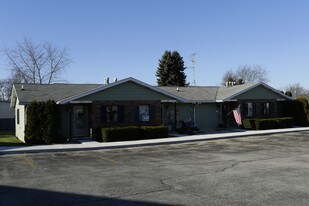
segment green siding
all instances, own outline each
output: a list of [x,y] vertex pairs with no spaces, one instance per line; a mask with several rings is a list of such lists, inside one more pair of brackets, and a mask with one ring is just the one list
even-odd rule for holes
[[77,101],[95,101],[114,100],[172,100],[172,98],[160,93],[145,87],[137,84],[133,82],[128,82],[121,84],[104,90],[81,98],[76,100]]
[[233,98],[234,99],[253,99],[283,99],[284,97],[262,86],[258,86],[258,87],[252,89],[248,91]]
[[178,116],[178,120],[181,121],[191,120],[190,119],[193,121],[193,104],[177,104]]
[[218,127],[219,121],[217,104],[213,103],[214,104],[202,104],[197,106],[196,109],[196,122],[197,126],[201,131],[205,132],[209,131],[213,131]]
[[70,135],[70,115],[69,108],[67,106],[63,106],[60,108],[61,116],[61,135],[65,137],[69,137]]
[[[199,129],[204,132],[211,131],[215,130],[218,126],[219,122],[219,119],[218,114],[220,111],[217,112],[218,108],[216,103],[208,103],[206,104],[200,104],[195,107],[195,118],[196,124]],[[177,118],[177,128],[181,127],[180,121],[194,120],[194,104],[177,104],[177,109],[178,113]],[[169,116],[166,114],[170,113],[174,114],[174,105],[170,104],[167,110],[166,108],[165,110],[165,116]],[[165,125],[168,121],[164,121]],[[167,119],[169,118],[165,118],[165,120]],[[173,117],[172,120],[174,120]]]

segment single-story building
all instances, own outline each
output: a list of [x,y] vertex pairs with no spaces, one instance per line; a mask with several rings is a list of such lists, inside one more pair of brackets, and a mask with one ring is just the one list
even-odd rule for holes
[[0,101],[0,132],[13,132],[15,128],[14,113],[15,112],[11,109],[10,108],[10,103],[7,101]]
[[177,87],[162,87],[152,86],[131,77],[125,79],[106,84],[14,84],[12,91],[11,106],[15,110],[16,124],[16,135],[20,140],[24,141],[24,133],[27,120],[26,110],[29,103],[34,100],[41,101],[53,100],[60,106],[61,114],[61,135],[68,137],[86,137],[91,135],[91,131],[96,128],[115,126],[140,125],[158,125],[163,124],[168,126],[170,130],[175,130],[181,126],[180,122],[185,121],[192,121],[200,130],[205,132],[214,130],[219,127],[232,127],[236,126],[235,122],[229,113],[240,104],[241,106],[242,114],[244,118],[265,117],[275,117],[280,116],[281,102],[291,100],[291,98],[266,84],[260,83],[237,85],[226,87],[213,86],[209,87],[201,86]]

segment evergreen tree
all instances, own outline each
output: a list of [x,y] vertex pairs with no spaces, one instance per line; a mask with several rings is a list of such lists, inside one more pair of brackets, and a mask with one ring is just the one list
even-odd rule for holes
[[60,140],[60,138],[58,138],[58,128],[59,130],[61,120],[60,113],[58,106],[53,100],[47,100],[49,101],[45,102],[45,108],[44,112],[45,120],[44,119],[45,126],[42,138],[47,143],[52,143],[59,142]]
[[43,103],[34,101],[28,105],[27,110],[27,123],[25,127],[25,142],[31,144],[39,144],[43,143],[42,137],[44,130],[45,125],[44,122],[44,118],[43,113],[44,115],[44,107]]
[[186,82],[186,76],[184,72],[185,68],[183,59],[177,51],[173,51],[173,52],[169,51],[165,51],[165,52],[162,57],[159,61],[159,65],[156,72],[157,82],[158,86],[189,86]]
[[53,100],[49,100],[46,102],[38,102],[34,101],[29,104],[27,108],[27,122],[25,130],[25,139],[26,143],[32,144],[53,143],[62,141],[58,134],[58,131],[60,127],[60,123],[61,119],[60,115],[60,111],[57,104]]

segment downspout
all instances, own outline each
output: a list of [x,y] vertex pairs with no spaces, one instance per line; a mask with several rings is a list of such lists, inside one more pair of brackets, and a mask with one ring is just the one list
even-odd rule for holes
[[177,105],[175,101],[174,106],[174,130],[178,129],[176,128],[177,126]]
[[73,117],[71,115],[72,111],[71,113],[71,106],[69,102],[68,105],[69,109],[68,107],[69,113],[69,140],[73,139],[72,138],[72,127],[71,129],[72,125],[72,119]]
[[193,113],[193,121],[195,125],[196,123],[196,109],[199,104],[202,104],[200,102],[196,102],[195,104],[194,102]]

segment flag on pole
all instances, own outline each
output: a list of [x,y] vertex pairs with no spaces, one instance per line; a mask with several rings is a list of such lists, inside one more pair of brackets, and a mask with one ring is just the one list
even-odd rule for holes
[[242,125],[242,121],[240,109],[240,105],[234,109],[233,112],[234,117],[236,122],[238,126],[241,126]]

